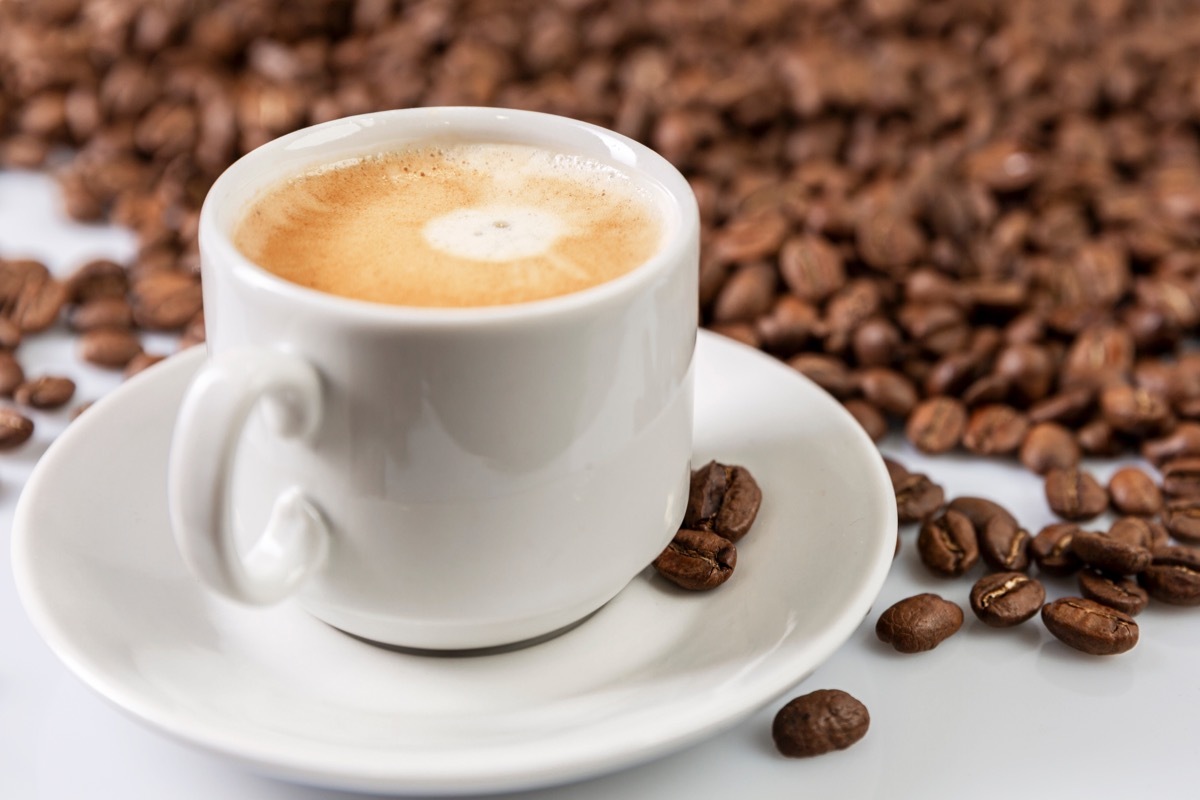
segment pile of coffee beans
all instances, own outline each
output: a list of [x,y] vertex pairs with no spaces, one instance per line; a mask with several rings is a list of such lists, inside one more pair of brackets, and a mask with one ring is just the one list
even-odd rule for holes
[[[984,624],[1001,629],[1021,624],[1039,613],[1048,630],[1066,644],[1089,654],[1106,655],[1126,652],[1137,644],[1140,629],[1133,619],[1152,599],[1175,606],[1200,606],[1200,550],[1170,540],[1194,543],[1193,530],[1164,512],[1172,503],[1181,508],[1200,507],[1200,486],[1184,478],[1191,466],[1168,469],[1168,465],[1193,460],[1184,458],[1163,465],[1161,486],[1138,467],[1117,469],[1106,487],[1077,466],[1050,470],[1045,481],[1047,505],[1067,522],[1050,524],[1032,537],[1006,509],[984,498],[958,497],[944,505],[930,501],[917,535],[917,556],[933,574],[948,578],[961,577],[982,560],[987,573],[975,583],[969,594],[970,608]],[[899,601],[880,616],[876,629],[879,639],[908,654],[931,649],[962,627],[962,608],[935,594],[922,594]],[[1039,577],[1058,580],[1078,575],[1078,596],[1065,596],[1045,605],[1047,591]],[[913,512],[901,490],[914,484],[913,475],[897,462],[887,462],[900,508]],[[1085,530],[1078,524],[1111,510],[1120,515],[1106,531]],[[938,487],[924,492],[940,498],[943,493]],[[1174,527],[1154,518],[1161,511]]]

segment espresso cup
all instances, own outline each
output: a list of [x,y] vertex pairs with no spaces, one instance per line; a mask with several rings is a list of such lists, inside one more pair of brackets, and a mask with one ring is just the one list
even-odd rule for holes
[[[534,112],[478,108],[428,108],[381,112],[324,123],[274,140],[240,159],[216,181],[204,203],[199,228],[208,357],[183,400],[172,442],[167,489],[173,531],[185,561],[208,587],[234,600],[265,605],[293,596],[310,614],[349,634],[389,645],[436,650],[487,648],[538,639],[581,621],[609,601],[667,545],[682,519],[687,498],[692,429],[692,362],[697,326],[698,211],[688,183],[665,159],[633,140],[591,124]],[[651,186],[664,231],[658,252],[624,275],[583,290],[531,302],[462,308],[420,308],[349,299],[288,282],[247,259],[234,244],[233,233],[251,201],[281,180],[348,159],[441,140],[525,145],[609,164]]]

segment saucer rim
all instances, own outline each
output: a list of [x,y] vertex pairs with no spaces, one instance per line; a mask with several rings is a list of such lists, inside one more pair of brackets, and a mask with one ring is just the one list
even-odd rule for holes
[[[777,669],[741,689],[734,700],[725,695],[718,710],[693,714],[699,718],[633,746],[604,748],[581,759],[560,757],[538,768],[505,769],[501,761],[472,770],[463,765],[449,770],[436,765],[422,774],[410,764],[389,770],[383,759],[360,758],[348,765],[344,749],[331,750],[322,742],[284,753],[272,739],[265,745],[253,736],[235,737],[230,730],[195,721],[187,713],[161,708],[162,704],[107,678],[103,668],[93,667],[38,590],[32,554],[31,518],[58,464],[101,421],[95,411],[151,391],[149,385],[172,372],[193,374],[204,357],[204,347],[196,347],[140,374],[107,395],[49,446],[21,493],[13,519],[11,557],[18,596],[37,633],[74,676],[124,714],[177,741],[223,757],[264,774],[314,785],[342,789],[439,794],[519,790],[576,781],[643,763],[683,749],[733,727],[802,681],[849,639],[876,600],[892,563],[892,540],[886,533],[896,531],[896,511],[890,480],[876,446],[847,411],[815,384],[764,353],[711,333],[699,331],[696,357],[705,349],[726,349],[732,358],[754,358],[804,385],[824,407],[820,412],[852,431],[870,466],[862,478],[868,494],[879,499],[883,516],[880,526],[869,533],[876,539],[869,568],[833,623],[807,642],[801,656],[782,659],[791,669]],[[335,755],[314,761],[314,752]]]

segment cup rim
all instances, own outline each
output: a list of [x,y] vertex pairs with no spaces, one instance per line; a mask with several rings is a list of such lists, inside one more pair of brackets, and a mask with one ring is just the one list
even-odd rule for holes
[[[622,134],[588,122],[549,113],[493,107],[433,106],[379,111],[340,118],[293,131],[255,148],[226,168],[209,189],[201,208],[198,230],[202,270],[221,269],[257,289],[304,308],[349,319],[378,323],[441,325],[481,325],[555,317],[598,305],[606,305],[637,292],[675,264],[687,258],[699,234],[699,210],[692,188],[677,168],[654,150]],[[463,307],[433,307],[394,305],[334,295],[297,284],[277,276],[241,253],[218,223],[218,198],[224,198],[265,158],[282,151],[342,138],[350,125],[356,130],[399,117],[411,118],[415,124],[433,131],[439,124],[451,131],[456,123],[566,127],[583,132],[607,148],[614,162],[661,186],[679,218],[660,249],[646,261],[618,277],[578,291],[547,298],[511,304]],[[270,180],[252,181],[261,188],[270,185]],[[281,171],[272,176],[275,181],[287,175]]]

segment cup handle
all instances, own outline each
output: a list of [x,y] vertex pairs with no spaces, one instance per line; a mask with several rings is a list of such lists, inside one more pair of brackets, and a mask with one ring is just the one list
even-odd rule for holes
[[329,545],[329,530],[321,514],[300,487],[289,487],[278,495],[264,531],[244,555],[239,552],[232,513],[230,480],[239,441],[250,413],[262,401],[270,429],[283,439],[313,440],[323,414],[320,376],[308,362],[294,354],[259,347],[222,352],[210,358],[187,389],[174,430],[168,466],[168,503],[174,536],[186,562],[207,585],[231,599],[253,604],[273,604],[294,592],[325,559]]

